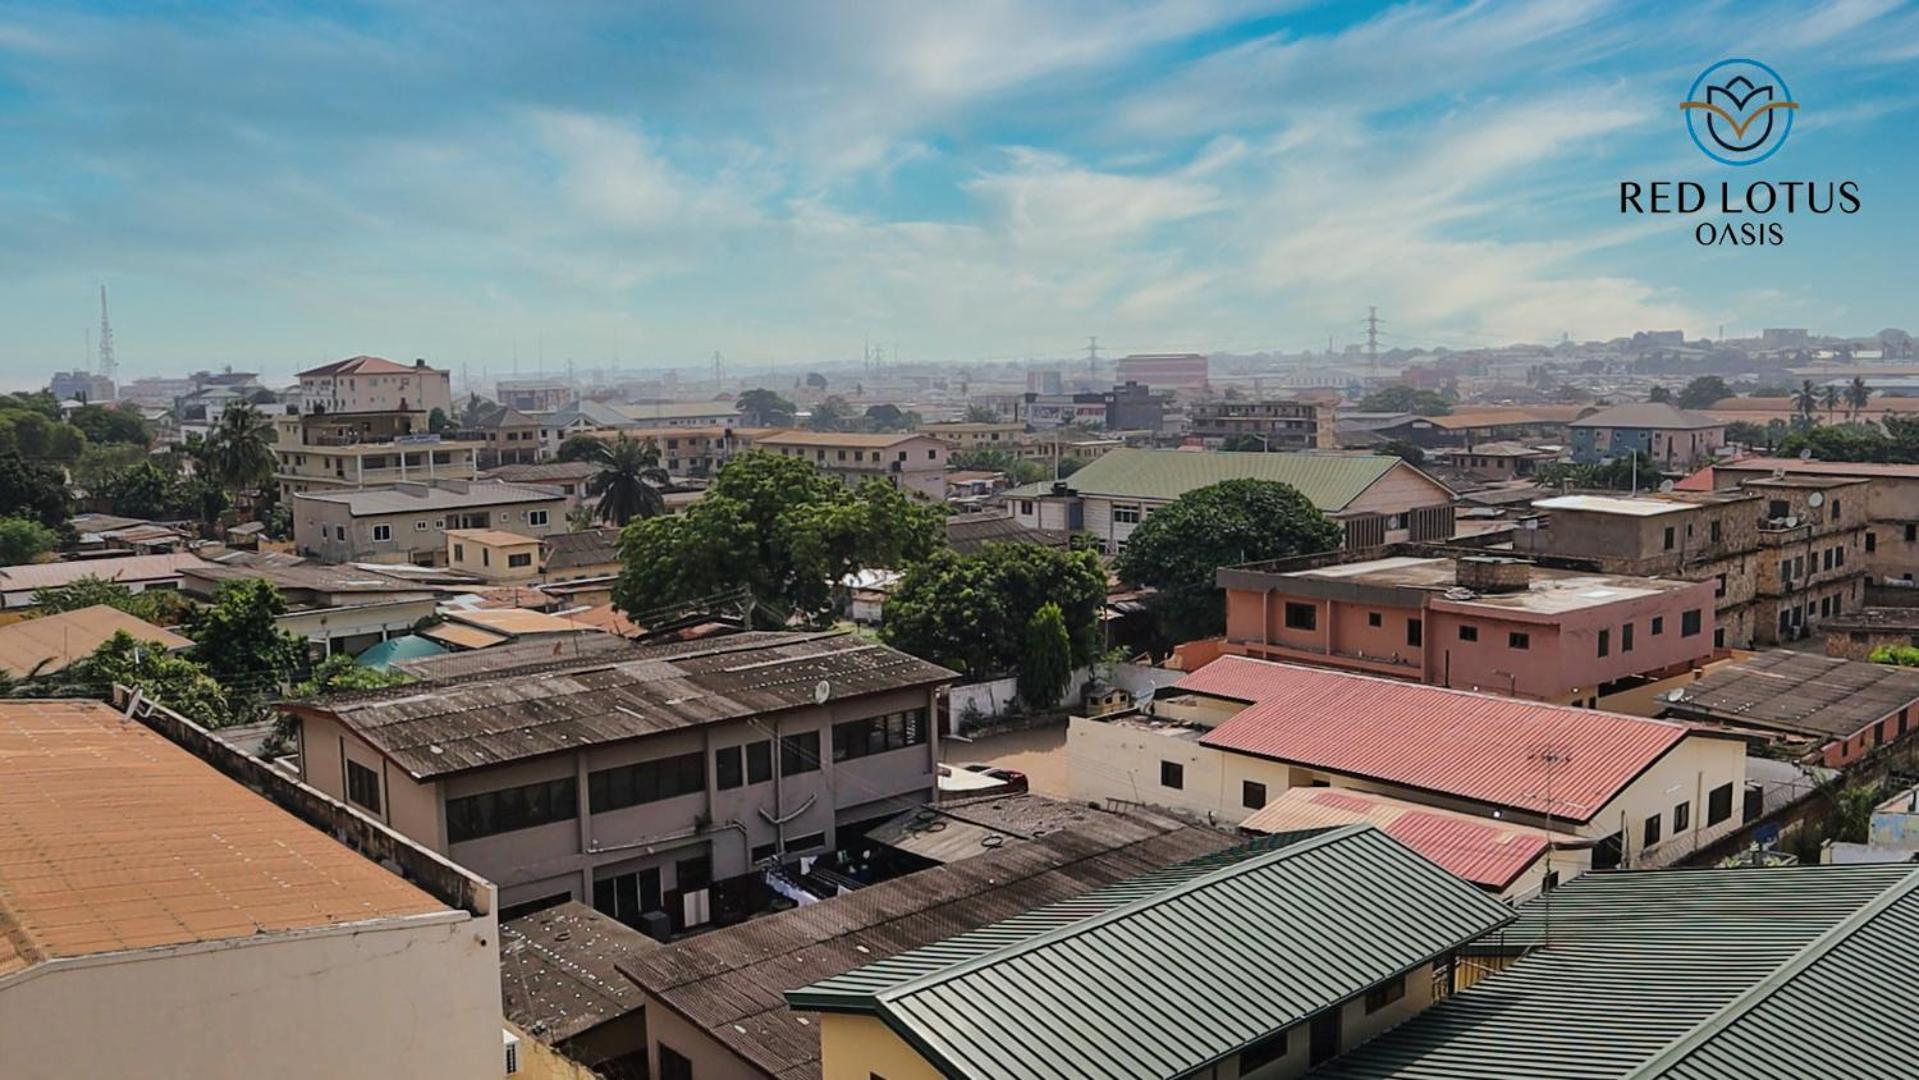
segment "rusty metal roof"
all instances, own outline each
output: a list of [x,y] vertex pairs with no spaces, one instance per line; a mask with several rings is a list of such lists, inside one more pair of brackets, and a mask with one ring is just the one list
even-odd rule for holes
[[1731,664],[1677,690],[1667,709],[1676,715],[1735,726],[1777,730],[1797,735],[1844,739],[1919,702],[1919,670],[1775,649]]
[[1096,821],[899,878],[846,895],[681,941],[621,962],[619,967],[656,1001],[708,1033],[752,1068],[782,1080],[811,1080],[821,1075],[817,1017],[788,1007],[784,993],[878,961],[1234,846],[1238,840],[1229,834],[1148,813],[1095,813]]
[[660,945],[651,938],[583,904],[571,901],[500,923],[500,961],[503,1005],[506,1018],[546,1043],[557,1044],[640,1009],[641,991],[615,965],[627,955],[655,950]]
[[[1178,689],[1253,702],[1200,739],[1205,745],[1495,805],[1515,807],[1580,822],[1589,820],[1635,777],[1671,750],[1690,730],[1687,725],[1227,655],[1178,681]],[[1553,756],[1549,801],[1545,755]]]
[[353,730],[415,777],[422,779],[705,724],[813,705],[822,688],[830,700],[949,682],[956,674],[888,647],[845,634],[784,634],[750,639],[721,638],[663,651],[644,647],[629,658],[597,661],[530,674],[516,673],[446,685],[413,685],[283,706],[298,715],[330,715]]

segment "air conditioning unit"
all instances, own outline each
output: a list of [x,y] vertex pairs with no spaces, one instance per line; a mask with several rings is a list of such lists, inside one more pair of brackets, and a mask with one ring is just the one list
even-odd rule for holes
[[502,1029],[504,1053],[505,1074],[510,1076],[519,1073],[519,1038],[510,1030]]

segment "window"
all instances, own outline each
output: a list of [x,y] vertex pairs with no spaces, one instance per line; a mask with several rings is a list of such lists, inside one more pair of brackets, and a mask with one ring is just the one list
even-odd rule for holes
[[1467,625],[1461,624],[1458,629],[1458,636],[1461,641],[1470,642],[1476,642],[1478,639],[1478,628],[1473,625]]
[[1663,634],[1664,622],[1663,616],[1653,616],[1650,621],[1650,635],[1657,636]]
[[662,1043],[659,1047],[659,1072],[660,1080],[693,1080],[693,1072],[690,1060],[683,1055]]
[[1729,782],[1712,790],[1708,797],[1708,826],[1716,825],[1728,819],[1732,815],[1733,784]]
[[335,525],[335,540],[343,543],[346,539],[346,527],[343,525]]
[[1790,582],[1793,575],[1793,563],[1791,559],[1783,559],[1780,565],[1780,574],[1782,581]]
[[923,744],[927,741],[926,709],[915,709],[840,723],[833,726],[833,761],[838,762]]
[[1911,524],[1904,525],[1904,537],[1907,542],[1913,542],[1919,539],[1919,525]]
[[1141,519],[1141,510],[1138,505],[1114,504],[1112,511],[1112,519],[1115,524],[1137,524]]
[[527,517],[528,524],[536,526],[544,526],[548,524],[549,520],[549,511],[545,510],[534,510],[528,512]]
[[771,750],[771,740],[763,740],[746,745],[745,751],[747,784],[753,784],[766,782],[772,779]]
[[1423,629],[1421,620],[1417,618],[1410,618],[1407,623],[1406,639],[1409,646],[1421,646],[1423,641]]
[[1250,809],[1259,809],[1265,807],[1267,800],[1267,788],[1265,783],[1247,780],[1242,782],[1242,807]]
[[1404,997],[1406,988],[1404,974],[1377,985],[1367,991],[1364,998],[1365,1011],[1370,1014],[1383,1008],[1387,1005]]
[[423,519],[415,521],[414,525],[415,531],[425,531],[427,528],[427,522]]
[[1517,650],[1528,650],[1530,646],[1529,632],[1509,632],[1508,640],[1509,648]]
[[577,818],[577,784],[573,776],[447,800],[446,809],[449,844],[560,821]]
[[1833,560],[1836,567],[1843,568],[1845,564],[1845,559],[1846,553],[1843,545],[1833,548]]
[[346,784],[348,797],[351,802],[375,813],[380,813],[381,807],[379,776],[374,770],[350,759],[346,764]]
[[1648,817],[1645,821],[1643,829],[1643,841],[1642,848],[1649,848],[1657,844],[1661,837],[1661,815],[1655,814]]
[[1823,553],[1823,569],[1830,570],[1834,568],[1834,549],[1828,548]]
[[1725,638],[1726,632],[1723,627],[1716,627],[1714,634],[1714,648],[1721,648],[1725,647]]
[[1672,550],[1675,546],[1675,529],[1671,526],[1666,526],[1663,532],[1663,546],[1664,550]]
[[712,882],[710,857],[702,855],[675,861],[675,889],[687,891],[707,888]]
[[1034,511],[1034,504],[1032,500],[1020,500],[1020,513],[1023,515],[1032,515]]
[[1841,515],[1841,504],[1839,500],[1835,498],[1830,500],[1830,520],[1834,521],[1838,521]]
[[1239,1053],[1237,1074],[1242,1077],[1283,1058],[1287,1054],[1289,1030],[1280,1030],[1250,1044]]
[[465,558],[464,545],[456,542],[453,547],[453,559],[457,562],[463,562]]
[[1689,827],[1690,817],[1690,802],[1682,802],[1674,807],[1672,813],[1672,824],[1673,834],[1677,836],[1682,833]]
[[532,557],[530,553],[509,553],[508,558],[508,566],[511,568],[526,567],[531,565]]
[[1288,601],[1284,606],[1284,624],[1286,628],[1310,631],[1316,629],[1316,606]]
[[1722,598],[1726,596],[1727,588],[1728,574],[1722,573],[1716,576],[1715,583],[1715,598]]
[[1634,625],[1629,622],[1622,625],[1621,630],[1621,653],[1632,652],[1634,641]]
[[1869,553],[1876,551],[1876,535],[1869,531],[1865,533],[1864,542],[1865,551]]
[[816,730],[782,737],[780,752],[780,774],[784,777],[818,770],[820,766],[820,733]]
[[1709,523],[1709,539],[1711,543],[1716,544],[1720,542],[1721,538],[1721,524],[1719,520],[1715,519]]
[[1369,627],[1378,628],[1382,626],[1383,622],[1383,617],[1381,612],[1369,612],[1367,618]]
[[786,843],[786,848],[789,853],[816,849],[826,847],[826,835],[822,832],[802,835],[797,837],[789,838]]
[[1701,609],[1691,609],[1682,613],[1681,630],[1681,637],[1687,637],[1696,636],[1701,633],[1702,627]]
[[702,791],[705,786],[705,755],[697,752],[636,763],[595,772],[589,775],[589,806],[592,813],[600,813]]
[[1610,655],[1610,629],[1599,629],[1597,640],[1597,656],[1602,658]]
[[744,782],[743,749],[740,745],[716,749],[714,756],[715,782],[718,789],[729,790],[741,787]]
[[1175,762],[1162,761],[1160,765],[1160,782],[1163,787],[1179,790],[1183,788],[1183,765]]
[[392,529],[390,524],[377,524],[372,526],[371,532],[372,538],[375,542],[384,542],[392,540]]
[[481,549],[482,561],[483,566],[490,566],[490,549],[484,548]]

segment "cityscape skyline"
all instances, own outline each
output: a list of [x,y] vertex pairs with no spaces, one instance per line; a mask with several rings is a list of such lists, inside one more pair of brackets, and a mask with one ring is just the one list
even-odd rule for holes
[[[132,16],[103,6],[7,4],[0,20],[0,382],[26,386],[80,359],[102,282],[111,289],[125,377],[230,364],[284,373],[362,352],[491,372],[603,367],[703,369],[716,348],[739,370],[857,362],[863,340],[911,362],[1072,356],[1090,333],[1115,352],[1317,350],[1358,340],[1366,304],[1388,315],[1385,345],[1466,348],[1681,327],[1694,337],[1786,324],[1857,336],[1906,323],[1896,246],[1874,241],[1912,228],[1908,90],[1919,18],[1904,4],[1708,5],[1674,14],[1646,5],[1586,3],[1263,6],[1221,2],[864,11],[858,41],[836,31],[849,21],[721,7],[466,16],[438,6],[248,7]],[[1865,198],[1860,214],[1791,220],[1785,248],[1700,248],[1688,220],[1621,217],[1616,187],[1624,179],[1722,180],[1731,172],[1695,151],[1674,105],[1700,68],[1727,55],[1759,55],[1785,73],[1803,106],[1790,147],[1736,180],[1857,180]]]

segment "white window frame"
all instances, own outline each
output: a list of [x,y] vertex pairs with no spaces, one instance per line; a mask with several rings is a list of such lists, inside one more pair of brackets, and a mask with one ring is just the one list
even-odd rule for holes
[[549,511],[543,510],[533,510],[527,512],[527,521],[529,525],[544,526],[549,524]]
[[371,536],[374,543],[392,542],[392,526],[388,524],[373,524],[371,528]]

